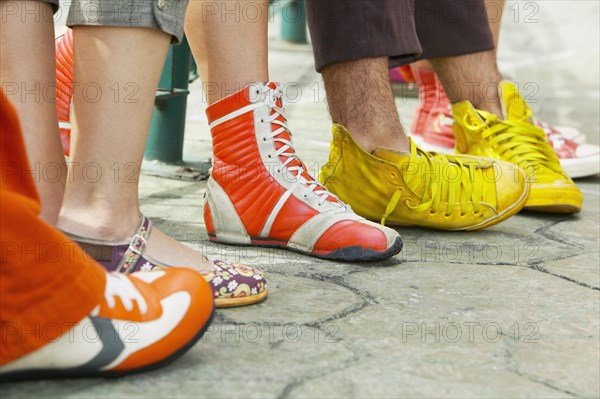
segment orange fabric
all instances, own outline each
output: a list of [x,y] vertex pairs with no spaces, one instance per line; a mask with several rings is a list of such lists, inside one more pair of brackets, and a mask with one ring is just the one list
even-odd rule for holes
[[38,218],[40,203],[26,156],[20,127],[16,112],[3,93],[0,92],[0,239],[1,243],[0,260],[0,366],[20,357],[42,346],[68,331],[70,327],[89,314],[103,296],[106,276],[104,269],[88,257],[68,238]]

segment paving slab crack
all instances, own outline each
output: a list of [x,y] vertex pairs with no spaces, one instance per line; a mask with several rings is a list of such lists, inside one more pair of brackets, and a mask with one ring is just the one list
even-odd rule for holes
[[290,382],[284,387],[282,391],[276,398],[280,399],[288,398],[290,393],[295,389],[314,379],[323,377],[331,374],[336,372],[345,370],[363,360],[363,356],[355,355],[352,357],[344,361],[337,366],[324,368],[319,368],[310,372],[305,374],[299,378],[295,379]]
[[567,221],[572,220],[572,216],[566,216],[558,220],[552,221],[545,225],[535,230],[534,233],[538,234],[547,239],[561,244],[567,244],[572,246],[581,250],[585,249],[585,246],[575,242],[573,242],[559,234],[555,232],[550,231],[551,228],[556,226],[563,222]]
[[546,274],[550,275],[554,277],[559,278],[568,282],[575,284],[584,288],[600,291],[600,287],[596,287],[580,281],[574,279],[570,277],[551,272],[540,265],[531,265],[527,268]]
[[538,377],[527,374],[516,369],[510,369],[509,371],[531,382],[542,385],[546,387],[572,397],[587,397],[587,395],[581,395],[567,389],[561,388],[553,384]]

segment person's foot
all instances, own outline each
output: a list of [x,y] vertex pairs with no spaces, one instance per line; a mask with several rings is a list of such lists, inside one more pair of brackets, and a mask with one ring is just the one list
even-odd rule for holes
[[[585,143],[585,135],[581,134],[576,128],[571,129],[563,127],[559,128],[538,120],[537,125],[542,128],[545,132],[549,142],[560,161],[561,166],[571,178],[577,178],[595,175],[600,173],[600,146],[592,144]],[[573,136],[573,139],[568,138]]]
[[[585,143],[585,135],[574,128],[563,127],[559,129],[537,119],[535,124],[542,128],[545,132],[551,146],[558,157],[562,168],[572,178],[577,178],[595,175],[600,173],[600,146]],[[412,134],[414,141],[426,150],[444,153],[454,153],[455,140],[452,126],[454,122],[451,109],[451,103],[437,104],[430,110],[422,131]],[[418,109],[415,114],[415,118],[422,118],[421,114]],[[567,137],[574,137],[574,140]]]
[[225,262],[208,258],[169,237],[154,227],[149,219],[142,215],[138,225],[133,233],[122,239],[98,238],[96,234],[77,235],[70,230],[66,230],[67,235],[76,242],[92,257],[108,270],[123,273],[169,269],[176,267],[183,267],[192,269],[201,273],[211,286],[216,306],[220,308],[227,307],[250,305],[264,300],[268,293],[266,280],[262,272],[258,269],[238,264]]
[[[221,261],[215,261],[206,257],[165,234],[157,228],[152,228],[152,236],[148,230],[144,243],[144,262],[135,263],[131,269],[123,268],[120,272],[129,272],[141,270],[152,270],[160,266],[174,265],[191,268],[203,274],[213,287],[217,307],[226,307],[246,305],[262,301],[267,295],[266,283],[262,272],[257,269],[237,264],[227,264]],[[140,223],[137,212],[119,208],[120,215],[116,215],[112,209],[102,211],[102,207],[88,206],[84,209],[77,210],[71,209],[62,211],[58,226],[82,242],[92,242],[104,248],[111,256],[108,262],[103,259],[103,251],[95,249],[96,259],[110,271],[115,270],[132,239],[144,223]],[[57,111],[65,155],[69,156],[70,146],[70,108],[73,91],[73,32],[69,29],[55,40]]]
[[401,251],[402,243],[397,232],[361,218],[332,194],[309,174],[305,165],[295,153],[290,132],[286,124],[281,87],[274,83],[256,83],[209,106],[207,112],[213,140],[214,164],[207,186],[207,201],[204,212],[205,222],[211,240],[224,243],[285,248],[321,258],[348,261],[371,261],[390,257]]
[[506,119],[501,121],[496,115],[476,109],[467,100],[453,105],[453,115],[455,120],[454,131],[456,139],[456,149],[459,153],[490,157],[503,160],[519,166],[527,172],[531,185],[531,193],[525,209],[548,212],[565,213],[575,213],[581,210],[583,199],[581,192],[561,167],[558,157],[548,142],[544,130],[534,125],[532,111],[513,85],[507,82],[501,82],[499,87],[500,97]]
[[575,127],[571,126],[554,126],[544,121],[537,119],[536,122],[537,126],[541,128],[545,131],[547,135],[558,133],[565,139],[574,142],[578,144],[583,144],[587,143],[587,138],[585,134]]
[[214,308],[211,289],[199,274],[187,269],[170,269],[147,273],[137,273],[129,276],[107,273],[104,297],[98,299],[98,306],[87,316],[57,339],[28,354],[6,364],[0,368],[0,382],[62,378],[89,377],[112,377],[152,370],[168,364],[184,354],[201,338],[211,319]]
[[[412,71],[419,89],[419,95],[420,103],[414,113],[410,133],[416,143],[425,150],[446,153],[454,153],[455,140],[452,128],[454,121],[452,114],[451,104],[442,85],[437,76],[431,69],[413,67]],[[544,130],[563,168],[571,178],[590,176],[600,173],[600,146],[589,144],[584,145],[586,138],[578,129],[570,127],[555,127],[540,120],[535,120],[535,124]]]
[[[132,210],[128,212],[113,213],[100,206],[91,205],[81,209],[63,206],[57,227],[71,236],[116,244],[129,243],[132,237],[138,234],[144,217],[139,215],[139,211]],[[145,255],[161,264],[173,265],[191,268],[201,273],[208,273],[212,271],[212,263],[201,253],[177,241],[154,226],[150,224],[152,235],[148,234],[146,238]],[[116,270],[108,265],[109,272]],[[111,260],[117,262],[121,257]]]
[[372,155],[363,150],[343,126],[334,123],[333,130],[333,139],[328,163],[321,169],[320,180],[330,191],[349,204],[358,214],[371,220],[392,225],[410,225],[445,230],[476,230],[499,223],[522,209],[528,197],[529,187],[525,173],[505,162],[466,156],[446,155],[424,152],[411,141],[411,153],[400,152],[385,148],[375,149]]
[[443,97],[447,98],[444,91],[439,85],[439,80],[432,69],[411,67],[411,72],[417,86],[418,92],[419,103],[415,111],[410,128],[410,134],[417,136],[422,136],[426,130],[428,120],[432,109],[439,101],[440,94],[443,93]]
[[[56,105],[65,155],[69,155],[70,147],[70,113],[73,90],[73,30],[68,28],[63,35],[58,36],[55,40],[56,72]],[[92,226],[73,221],[90,220],[96,221],[98,219],[91,219],[90,215],[80,214],[71,214],[65,217],[64,211],[58,227],[68,232],[87,238],[104,240],[121,241],[126,240],[133,235],[140,218],[133,213],[127,217],[114,218],[109,215],[107,224],[109,228],[101,228],[101,223],[94,223]],[[212,272],[212,264],[201,254],[171,238],[155,227],[147,251],[147,255],[165,264],[182,265],[192,265],[197,270],[204,273]]]
[[441,82],[433,70],[425,68],[413,68],[411,70],[419,89],[419,97],[420,103],[415,111],[412,122],[410,133],[416,142],[421,145],[426,149],[433,148],[438,145],[444,149],[454,147],[454,136],[452,130],[452,125],[454,121],[452,117],[451,104],[448,98]]

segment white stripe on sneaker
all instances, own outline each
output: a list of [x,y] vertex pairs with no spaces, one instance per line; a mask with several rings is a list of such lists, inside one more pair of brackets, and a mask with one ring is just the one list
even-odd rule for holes
[[212,129],[217,126],[228,121],[236,118],[239,116],[256,109],[264,106],[265,105],[261,102],[257,103],[253,103],[230,113],[220,118],[215,120],[209,124],[209,128]]
[[287,190],[280,198],[272,210],[267,219],[260,234],[260,237],[268,237],[273,224],[276,218],[284,205],[293,192]]

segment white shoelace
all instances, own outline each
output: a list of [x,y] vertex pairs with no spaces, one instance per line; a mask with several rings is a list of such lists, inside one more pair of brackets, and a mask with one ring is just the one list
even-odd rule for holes
[[145,314],[148,309],[145,299],[129,279],[125,275],[114,273],[107,273],[106,284],[104,296],[108,305],[111,309],[115,307],[116,303],[115,298],[118,297],[127,311],[133,310],[133,301],[137,302],[141,314]]
[[[295,173],[296,183],[304,186],[303,195],[306,198],[312,194],[319,196],[318,206],[322,206],[329,197],[335,198],[337,202],[331,202],[340,208],[345,209],[345,205],[334,195],[327,190],[324,186],[314,179],[308,180],[301,175],[305,172],[302,162],[296,154],[291,141],[284,138],[278,137],[281,133],[288,132],[291,138],[292,134],[285,121],[288,119],[285,115],[283,93],[279,85],[277,89],[273,89],[267,84],[262,88],[262,92],[267,94],[264,103],[273,111],[270,116],[261,120],[262,123],[267,123],[279,126],[272,134],[263,137],[263,141],[272,140],[283,145],[273,153],[267,155],[270,158],[275,158],[282,157],[286,158],[280,167],[278,167],[277,172],[281,173],[283,168],[287,168],[290,172]],[[298,162],[300,166],[287,166],[295,160]],[[281,101],[281,108],[277,104],[277,100]],[[280,115],[284,122],[277,119]]]

